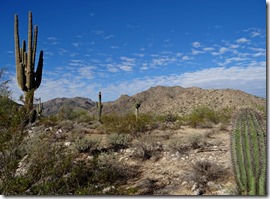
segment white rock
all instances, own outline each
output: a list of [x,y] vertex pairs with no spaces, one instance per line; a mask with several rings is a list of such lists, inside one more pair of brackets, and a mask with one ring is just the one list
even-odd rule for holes
[[188,183],[189,182],[186,181],[182,182],[181,186],[187,185]]
[[66,146],[70,146],[71,144],[71,142],[65,142],[64,145]]
[[115,187],[113,186],[109,186],[111,187],[104,188],[102,191],[103,194],[105,194],[115,189]]

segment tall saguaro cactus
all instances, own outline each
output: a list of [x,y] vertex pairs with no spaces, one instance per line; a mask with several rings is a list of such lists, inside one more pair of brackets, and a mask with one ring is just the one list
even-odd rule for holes
[[98,115],[98,121],[101,122],[101,117],[103,105],[101,102],[101,92],[99,92],[99,100],[97,104],[98,112],[97,117]]
[[236,118],[234,129],[231,135],[231,148],[232,160],[234,168],[236,179],[240,194],[245,195],[266,195],[266,129],[260,116],[258,113],[250,109],[247,108],[240,111]]
[[25,106],[27,111],[31,111],[33,109],[34,91],[40,86],[42,78],[43,60],[43,52],[41,49],[40,53],[37,68],[35,72],[35,60],[37,45],[38,26],[34,26],[34,36],[33,33],[32,16],[32,12],[29,12],[28,17],[28,52],[26,52],[26,42],[27,41],[23,40],[21,49],[20,46],[19,34],[18,21],[18,15],[15,15],[14,20],[14,31],[15,49],[16,71],[17,81],[19,86],[24,93],[25,97]]

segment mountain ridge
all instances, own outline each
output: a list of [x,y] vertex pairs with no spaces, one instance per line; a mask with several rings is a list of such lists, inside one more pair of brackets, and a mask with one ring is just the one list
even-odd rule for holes
[[[155,86],[157,87],[152,87],[146,90],[130,96],[125,94],[121,95],[116,101],[103,102],[103,114],[126,114],[134,111],[134,106],[136,101],[141,101],[140,113],[159,114],[170,114],[184,115],[190,113],[195,108],[199,106],[207,106],[215,110],[220,110],[224,108],[237,108],[245,106],[254,107],[266,107],[266,99],[252,95],[240,90],[228,89],[204,89],[197,87],[192,87],[184,88],[180,86]],[[78,97],[70,98],[66,98],[56,98],[43,103],[43,114],[46,116],[55,114],[64,106],[69,106],[75,109],[81,109],[88,110],[91,114],[95,115],[96,111],[96,102],[88,98]]]

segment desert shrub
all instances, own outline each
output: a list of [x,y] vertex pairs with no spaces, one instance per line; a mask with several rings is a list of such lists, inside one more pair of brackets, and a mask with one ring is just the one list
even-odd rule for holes
[[107,132],[123,134],[121,133],[129,133],[133,134],[135,133],[146,132],[146,131],[154,128],[155,127],[155,123],[151,116],[142,114],[140,115],[138,120],[136,121],[136,116],[132,114],[128,114],[123,116],[115,115],[106,115],[102,117],[103,124],[102,128]]
[[127,148],[131,142],[132,140],[132,136],[128,134],[124,134],[112,133],[107,136],[107,141],[111,148],[116,149],[116,150],[119,149]]
[[8,193],[9,187],[13,184],[17,182],[13,180],[14,178],[16,169],[21,158],[18,152],[20,143],[21,143],[25,135],[24,131],[23,122],[25,118],[25,114],[19,111],[19,105],[12,101],[10,97],[11,91],[8,86],[9,81],[4,79],[4,70],[0,68],[0,195]]
[[205,136],[201,134],[191,134],[187,137],[187,141],[189,145],[189,147],[190,145],[192,149],[202,148],[207,144],[205,138]]
[[51,115],[47,117],[41,117],[39,121],[39,124],[44,125],[46,127],[56,126],[58,124],[59,120],[59,118],[55,115]]
[[59,121],[60,120],[70,120],[78,122],[86,122],[93,121],[94,119],[94,118],[88,111],[81,109],[75,109],[71,107],[66,105],[61,108],[58,114]]
[[168,146],[170,150],[174,153],[177,152],[181,153],[185,153],[189,150],[189,146],[181,141],[182,140],[174,139],[172,140],[171,140]]
[[219,111],[215,111],[205,106],[201,106],[196,108],[190,113],[190,114],[186,116],[187,124],[191,126],[192,127],[211,127],[213,123],[214,124],[222,123],[223,125],[227,125],[229,122],[231,117],[232,111],[231,109],[227,108],[225,108]]
[[202,189],[203,193],[204,192],[207,187],[207,182],[211,181],[214,182],[225,178],[226,177],[228,172],[226,168],[223,166],[209,160],[198,160],[194,162],[193,162],[189,168],[184,172],[184,178],[189,181],[193,181],[196,182],[197,186]]
[[24,174],[14,175],[10,178],[10,182],[5,189],[5,195],[12,195],[16,194],[21,195],[67,195],[65,194],[71,195],[75,194],[80,195],[86,195],[104,194],[104,189],[111,186],[116,188],[110,190],[105,194],[121,194],[121,189],[117,186],[124,184],[129,179],[137,176],[137,169],[128,166],[118,162],[113,155],[101,155],[88,159],[83,156],[78,154],[77,150],[72,147],[67,147],[63,145],[63,143],[54,141],[53,136],[47,133],[40,133],[37,137],[27,138],[23,144],[25,144],[25,150],[27,154],[25,172]]
[[87,152],[93,150],[91,149],[95,149],[99,146],[100,140],[94,139],[88,136],[83,136],[85,137],[80,137],[75,140],[75,145],[76,149],[80,152]]
[[145,160],[149,160],[151,158],[155,160],[157,160],[162,157],[160,156],[162,155],[161,152],[163,151],[163,147],[161,143],[157,141],[158,140],[154,137],[150,135],[145,135],[141,137],[140,140],[133,144],[136,149],[133,155],[133,157],[139,159],[143,161]]

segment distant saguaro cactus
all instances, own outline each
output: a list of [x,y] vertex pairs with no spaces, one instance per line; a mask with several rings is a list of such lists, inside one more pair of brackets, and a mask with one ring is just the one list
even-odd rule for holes
[[99,100],[97,104],[98,111],[97,115],[99,123],[100,121],[101,123],[101,118],[103,105],[101,101],[101,92],[99,92]]
[[239,113],[236,118],[235,123],[234,129],[231,135],[231,148],[232,160],[234,168],[237,183],[240,194],[245,195],[266,195],[266,129],[261,118],[259,114],[253,110],[248,108],[244,108],[246,109],[241,109]]
[[41,98],[38,98],[37,102],[38,100],[38,103],[36,109],[38,116],[40,117],[42,113],[43,107],[43,105],[41,101]]
[[135,111],[136,121],[138,121],[139,117],[139,109],[141,105],[141,101],[137,101],[135,104]]
[[34,28],[34,39],[33,36],[32,13],[33,12],[29,12],[28,17],[28,52],[26,52],[26,42],[24,39],[22,43],[22,48],[20,48],[19,32],[18,23],[18,15],[15,15],[14,20],[14,31],[15,49],[16,71],[17,81],[19,86],[24,93],[25,97],[25,107],[28,112],[33,109],[34,91],[40,86],[42,78],[43,60],[43,52],[41,49],[40,53],[37,68],[35,72],[35,58],[37,46],[37,40],[38,28],[36,25]]

